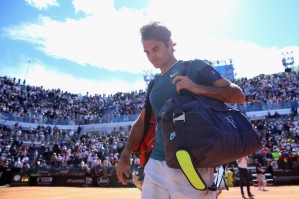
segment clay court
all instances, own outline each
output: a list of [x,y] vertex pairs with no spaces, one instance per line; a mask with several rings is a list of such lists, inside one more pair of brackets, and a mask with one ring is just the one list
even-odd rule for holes
[[[0,188],[0,199],[140,199],[141,192],[136,188],[95,188],[61,187],[42,187],[32,186],[30,187],[4,187]],[[258,199],[299,199],[299,186],[273,186],[269,187],[266,187],[268,191],[263,192],[261,191],[257,191],[255,187],[251,187],[252,193],[256,196],[253,198]],[[224,191],[220,194],[219,199],[236,199],[241,198],[239,187],[233,187],[228,191]]]

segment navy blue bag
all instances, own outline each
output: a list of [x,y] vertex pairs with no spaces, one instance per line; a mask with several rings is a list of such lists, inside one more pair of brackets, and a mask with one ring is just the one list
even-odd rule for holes
[[[171,168],[180,168],[176,155],[176,151],[183,149],[189,152],[193,160],[193,165],[198,168],[213,167],[228,163],[255,152],[261,147],[261,140],[256,131],[250,122],[239,110],[235,109],[229,104],[203,96],[197,96],[188,94],[169,99],[163,106],[159,114],[161,121],[161,126],[163,137],[165,156],[167,165]],[[189,75],[190,66],[187,65],[185,74]]]
[[172,168],[180,168],[175,154],[177,150],[184,149],[189,151],[193,158],[193,164],[198,168],[213,167],[229,163],[254,152],[261,147],[261,140],[252,125],[242,113],[232,107],[228,104],[202,96],[190,96],[181,96],[168,100],[164,105],[160,113],[166,161],[167,165]]

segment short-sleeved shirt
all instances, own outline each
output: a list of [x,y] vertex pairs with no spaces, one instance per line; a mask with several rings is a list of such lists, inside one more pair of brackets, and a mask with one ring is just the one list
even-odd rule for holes
[[[158,114],[164,103],[169,99],[178,96],[175,85],[172,82],[176,75],[184,75],[187,62],[179,61],[172,66],[163,74],[159,74],[155,76],[154,83],[150,93],[150,102],[155,112],[156,118],[158,118]],[[215,70],[212,66],[201,60],[193,60],[190,66],[189,78],[198,84],[211,85],[213,82],[222,78],[221,74]],[[165,157],[163,141],[160,122],[158,121],[157,125],[155,146],[150,157],[157,160],[165,160]]]
[[259,162],[255,164],[256,168],[257,175],[258,174],[262,174],[264,173],[257,168],[262,168],[262,166]]

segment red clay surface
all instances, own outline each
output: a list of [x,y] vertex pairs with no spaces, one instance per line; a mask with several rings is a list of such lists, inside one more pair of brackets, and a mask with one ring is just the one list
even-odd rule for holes
[[[31,186],[29,187],[4,187],[0,188],[0,199],[139,199],[142,193],[136,188],[101,188],[93,187],[95,188],[63,187],[45,187]],[[271,186],[265,188],[269,191],[259,191],[254,187],[252,185],[251,190],[255,199],[299,199],[299,185],[297,186]],[[222,191],[218,198],[221,199],[235,199],[242,198],[241,196],[239,187],[231,187],[229,191]]]

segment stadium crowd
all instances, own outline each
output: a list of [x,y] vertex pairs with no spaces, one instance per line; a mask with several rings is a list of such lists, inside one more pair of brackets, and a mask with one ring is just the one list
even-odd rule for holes
[[[101,94],[92,96],[87,93],[83,96],[56,89],[47,90],[42,87],[32,86],[22,84],[20,79],[4,77],[0,77],[0,113],[10,116],[17,121],[48,124],[67,124],[71,121],[76,125],[100,123],[118,122],[122,121],[130,116],[135,116],[139,113],[143,106],[145,97],[145,91],[121,92],[109,95]],[[238,105],[239,109],[245,112],[256,110],[278,109],[283,104],[287,104],[297,111],[299,90],[298,86],[299,78],[296,72],[282,72],[277,74],[265,75],[262,74],[251,79],[243,78],[238,79],[234,82],[242,88],[247,100],[243,105]]]
[[126,142],[127,134],[122,127],[114,128],[115,129],[106,136],[100,135],[89,135],[82,131],[80,126],[76,131],[70,130],[63,130],[53,127],[55,128],[40,126],[36,129],[24,130],[17,124],[10,126],[0,125],[0,155],[0,166],[5,167],[21,168],[25,172],[30,171],[35,172],[39,170],[49,170],[53,172],[57,171],[73,169],[73,170],[83,174],[95,174],[99,172],[103,172],[100,174],[107,175],[107,171],[114,172],[112,168],[117,164],[119,156]]
[[21,79],[17,80],[14,78],[0,77],[0,113],[8,115],[13,117],[13,119],[24,122],[51,124],[55,123],[64,124],[68,121],[75,121],[74,124],[84,124],[105,123],[112,122],[112,119],[115,119],[125,115],[134,115],[139,113],[143,106],[145,95],[144,91],[126,93],[120,92],[113,95],[96,95],[92,96],[87,94],[83,96],[56,89],[47,90],[42,87],[32,86],[21,84]]
[[267,75],[261,74],[257,76],[250,79],[246,78],[240,78],[233,82],[241,87],[246,97],[244,105],[239,108],[245,109],[247,112],[255,109],[252,109],[253,105],[257,111],[258,110],[279,109],[281,104],[288,103],[291,108],[295,111],[298,107],[299,83],[299,75],[295,72],[283,72],[275,74]]
[[[58,129],[55,125],[52,129],[49,124],[54,124],[58,121],[75,121],[75,124],[88,124],[124,121],[123,116],[132,116],[138,114],[144,105],[145,91],[136,91],[128,93],[121,92],[111,95],[104,94],[91,96],[87,94],[83,96],[63,91],[59,89],[46,90],[42,87],[29,86],[14,78],[0,77],[0,119],[7,119],[7,114],[13,117],[8,119],[15,119],[15,125],[8,126],[0,123],[0,167],[12,167],[19,168],[25,171],[50,168],[60,170],[64,168],[75,168],[87,174],[100,171],[104,175],[113,174],[113,167],[117,164],[119,156],[126,142],[128,131],[122,126],[115,127],[114,130],[105,135],[89,134],[83,131],[80,125],[76,131]],[[299,148],[298,144],[299,136],[299,125],[297,112],[298,104],[298,74],[294,72],[283,72],[270,75],[260,75],[251,79],[242,78],[235,81],[243,90],[246,96],[246,102],[239,108],[249,112],[251,107],[259,106],[261,110],[278,107],[283,103],[289,103],[293,113],[289,115],[281,115],[277,114],[251,122],[263,138],[263,147],[252,156],[261,159],[264,166],[268,161],[277,160],[279,168],[286,170],[292,169],[299,170]],[[26,130],[19,126],[20,121],[40,124],[37,129]],[[138,158],[132,156],[132,164],[138,164]]]

